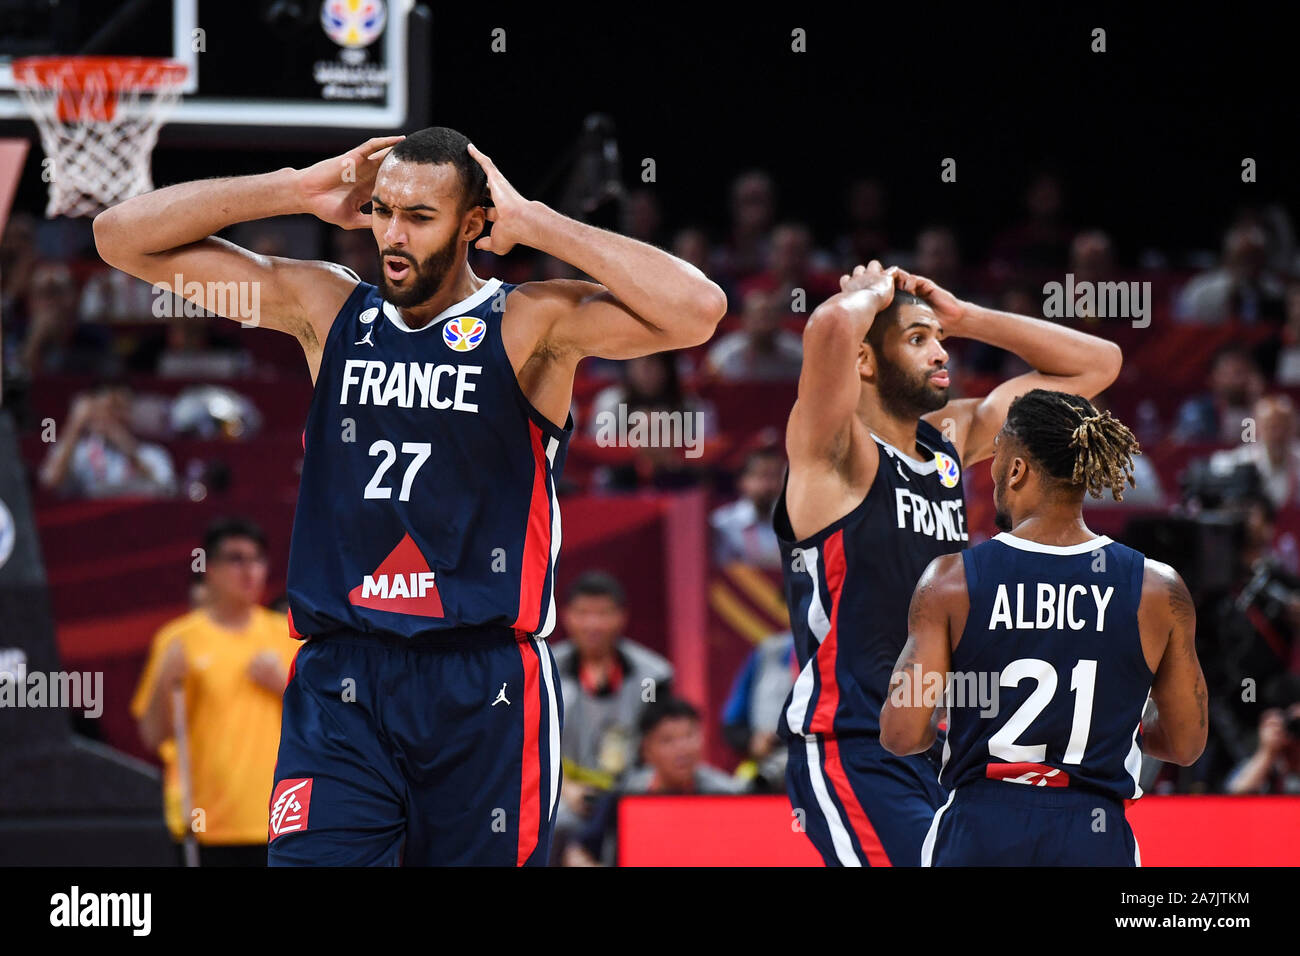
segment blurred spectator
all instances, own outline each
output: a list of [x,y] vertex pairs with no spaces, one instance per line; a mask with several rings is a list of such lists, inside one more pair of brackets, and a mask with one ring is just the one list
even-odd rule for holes
[[1186,400],[1179,408],[1173,433],[1175,440],[1182,442],[1211,442],[1220,441],[1234,443],[1241,441],[1244,420],[1249,416],[1265,388],[1265,378],[1249,350],[1239,344],[1230,344],[1217,351],[1212,359],[1209,377],[1209,391]]
[[1285,295],[1285,323],[1282,335],[1283,346],[1280,351],[1274,378],[1276,384],[1282,387],[1291,387],[1300,385],[1300,282],[1293,282],[1288,285]]
[[21,353],[22,366],[33,379],[45,373],[108,374],[116,371],[117,361],[110,349],[110,342],[104,330],[78,322],[77,314],[77,285],[68,267],[62,263],[48,262],[34,266],[28,297],[28,323]]
[[15,318],[24,314],[31,281],[39,258],[37,250],[37,221],[31,214],[15,211],[10,217],[0,238],[0,312],[9,326]]
[[725,772],[703,762],[704,739],[699,712],[692,704],[677,698],[667,698],[648,705],[642,713],[638,727],[644,764],[630,772],[620,788],[622,792],[632,794],[686,794],[737,793],[745,789],[744,784]]
[[[113,268],[106,268],[95,273],[87,280],[81,294],[78,310],[81,321],[90,323],[132,321],[137,322],[154,320],[158,296],[153,285]],[[174,284],[174,280],[169,280],[168,285]]]
[[1116,267],[1111,240],[1105,232],[1098,230],[1089,230],[1077,234],[1070,244],[1069,261],[1069,272],[1074,275],[1076,287],[1081,282],[1098,283],[1116,281],[1115,271]]
[[[622,382],[604,388],[592,401],[587,431],[590,436],[602,441],[616,432],[618,422],[631,421],[632,413],[680,413],[683,439],[688,438],[699,447],[717,434],[716,415],[711,405],[687,390],[681,381],[674,352],[659,352],[622,362]],[[608,468],[602,475],[602,484],[615,490],[632,490],[646,485],[663,488],[682,487],[698,482],[701,469],[685,456],[683,447],[642,446],[636,448],[632,463]],[[688,424],[692,432],[686,434]]]
[[736,771],[737,778],[753,778],[755,789],[775,793],[785,793],[786,746],[777,733],[785,701],[794,682],[795,655],[792,635],[789,631],[765,638],[748,656],[743,667],[736,677],[722,712],[722,731],[727,743],[745,760]]
[[617,806],[620,795],[660,794],[679,795],[734,794],[745,791],[745,784],[723,771],[703,762],[704,741],[699,712],[690,703],[676,698],[666,698],[645,708],[639,721],[644,766],[632,771],[617,789],[601,799],[574,841],[565,846],[564,863],[570,866],[611,865],[616,861],[617,841]]
[[802,341],[800,336],[782,327],[783,318],[791,314],[779,294],[753,289],[744,296],[740,329],[723,335],[708,350],[706,364],[710,376],[727,381],[789,382],[798,381],[802,363]]
[[690,227],[679,230],[673,238],[671,250],[673,254],[706,273],[709,268],[710,246],[707,234],[701,229],[694,227]]
[[1264,712],[1259,721],[1258,740],[1254,754],[1237,767],[1227,782],[1225,790],[1233,794],[1300,794],[1300,680],[1293,675],[1278,683],[1274,707]]
[[1300,627],[1300,580],[1287,570],[1272,547],[1276,532],[1276,513],[1269,499],[1261,494],[1238,501],[1223,513],[1240,515],[1240,532],[1232,567],[1233,583],[1227,592],[1197,598],[1205,602],[1198,612],[1198,655],[1202,662],[1210,698],[1210,737],[1204,757],[1192,769],[1212,787],[1233,767],[1250,755],[1249,737],[1259,715],[1254,696],[1245,694],[1245,687],[1264,688],[1286,673],[1295,655]]
[[1224,236],[1222,260],[1219,267],[1192,279],[1179,294],[1175,308],[1175,316],[1183,321],[1217,323],[1235,319],[1251,323],[1265,321],[1281,323],[1284,317],[1284,287],[1268,268],[1269,250],[1266,232],[1255,223],[1247,221],[1233,225]]
[[661,246],[665,238],[663,234],[663,216],[657,193],[647,188],[641,188],[628,192],[621,211],[622,224],[619,231],[630,237],[655,246]]
[[797,223],[780,225],[773,231],[765,267],[763,271],[740,282],[736,290],[743,297],[753,290],[769,292],[788,307],[794,307],[796,290],[803,292],[803,308],[808,314],[821,302],[840,291],[838,275],[829,269],[829,262],[814,253],[812,235],[807,226]]
[[730,229],[726,242],[716,250],[711,277],[714,272],[732,282],[760,273],[767,259],[768,236],[775,214],[775,190],[770,176],[765,172],[754,170],[742,174],[733,181],[730,199]]
[[1044,172],[1036,176],[1025,193],[1026,218],[1017,225],[1003,232],[995,241],[991,255],[996,271],[1006,273],[1020,270],[1043,271],[1057,271],[1067,260],[1071,233],[1064,221],[1064,190],[1061,182],[1055,174]]
[[176,396],[170,407],[169,422],[171,432],[178,436],[206,439],[246,440],[256,434],[261,427],[262,415],[247,397],[227,387],[213,384],[190,385]]
[[561,618],[567,640],[552,649],[560,679],[564,713],[561,749],[564,772],[561,806],[557,823],[557,841],[562,842],[582,818],[589,816],[595,797],[614,786],[636,761],[640,744],[637,723],[647,703],[671,695],[672,665],[660,655],[624,637],[627,616],[625,593],[618,581],[608,574],[593,571],[581,575],[570,589]]
[[836,258],[841,272],[850,273],[859,264],[865,265],[873,259],[884,261],[890,257],[889,237],[886,225],[887,197],[883,185],[877,179],[861,178],[850,183],[847,193],[845,206],[848,220],[846,232],[837,239],[835,245]]
[[214,320],[204,317],[182,317],[172,319],[167,326],[165,346],[158,358],[156,373],[163,378],[194,378],[203,379],[236,377],[248,374],[251,367],[251,356],[238,348],[230,336],[217,333],[213,326]]
[[960,298],[968,297],[969,292],[966,288],[962,275],[962,264],[959,246],[954,232],[946,226],[932,226],[918,233],[914,255],[914,273],[933,280],[940,286]]
[[740,497],[732,503],[718,507],[709,517],[713,534],[712,555],[714,563],[720,566],[735,561],[770,570],[779,570],[781,563],[778,543],[771,519],[773,506],[782,489],[786,461],[780,446],[773,444],[753,450],[747,457],[738,480]]
[[1216,452],[1211,456],[1209,466],[1212,473],[1224,475],[1243,465],[1253,466],[1259,474],[1262,488],[1276,509],[1300,502],[1300,443],[1296,439],[1296,420],[1294,404],[1287,395],[1272,395],[1259,399],[1254,410],[1255,432],[1253,441],[1244,442],[1237,448]]
[[[1027,364],[1010,352],[979,340],[954,337],[952,343],[944,343],[951,353],[964,356],[972,373],[1008,378],[1030,370]],[[1013,283],[1006,286],[999,297],[997,308],[1010,313],[1034,317],[1042,317],[1042,291],[1021,283]]]
[[707,233],[698,227],[688,227],[678,231],[673,237],[671,248],[673,254],[694,266],[714,280],[723,290],[729,302],[729,311],[733,311],[736,307],[734,288],[730,278],[717,273],[711,274],[713,258],[712,248]]
[[[299,643],[289,637],[286,617],[260,606],[267,577],[266,539],[252,522],[236,518],[218,520],[208,527],[202,546],[206,561],[204,600],[201,606],[165,625],[154,637],[148,661],[130,707],[143,742],[164,761],[164,811],[169,830],[179,842],[191,828],[199,845],[200,866],[266,866],[267,811],[279,742],[282,693]],[[183,694],[190,769],[191,819],[186,821],[176,751],[173,702],[177,689]]]
[[73,496],[91,498],[134,496],[168,496],[175,493],[175,475],[171,457],[163,447],[138,440],[131,429],[131,392],[126,386],[110,384],[74,399],[68,419],[40,470],[40,482],[46,487]]
[[[1139,453],[1133,457],[1133,486],[1124,488],[1123,500],[1118,502],[1107,492],[1103,492],[1100,498],[1094,498],[1090,495],[1084,497],[1084,505],[1089,508],[1104,507],[1156,507],[1165,503],[1165,492],[1158,471],[1148,456]],[[1093,398],[1093,405],[1100,411],[1113,410],[1107,394],[1103,393]]]

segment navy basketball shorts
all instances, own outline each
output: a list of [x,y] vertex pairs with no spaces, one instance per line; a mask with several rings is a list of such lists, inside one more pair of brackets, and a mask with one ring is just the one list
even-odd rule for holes
[[270,807],[268,864],[275,866],[546,865],[559,801],[561,702],[559,677],[545,640],[517,637],[511,628],[462,629],[417,641],[344,632],[309,638],[299,650],[284,694],[281,735]]
[[938,767],[926,754],[897,757],[885,750],[877,739],[865,736],[832,738],[814,735],[791,741],[787,766],[787,790],[795,813],[800,814],[806,833],[828,866],[918,866],[921,862],[921,846],[936,811],[947,797],[937,781]]
[[997,780],[978,780],[954,788],[946,805],[936,814],[923,850],[924,866],[1095,866],[1126,867],[1140,866],[1140,853],[1122,801],[1090,791],[1065,788],[1034,787]]

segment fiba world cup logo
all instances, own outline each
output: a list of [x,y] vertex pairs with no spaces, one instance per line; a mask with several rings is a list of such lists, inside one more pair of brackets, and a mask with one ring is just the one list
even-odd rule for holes
[[384,0],[325,0],[321,9],[321,22],[326,35],[338,45],[352,49],[367,47],[382,35],[386,21],[386,6]]
[[459,352],[468,352],[477,347],[485,337],[487,326],[482,319],[471,317],[457,317],[450,320],[443,326],[443,335],[445,343],[453,350]]
[[944,487],[951,488],[957,485],[960,475],[959,467],[953,458],[942,452],[936,452],[935,459],[938,474]]

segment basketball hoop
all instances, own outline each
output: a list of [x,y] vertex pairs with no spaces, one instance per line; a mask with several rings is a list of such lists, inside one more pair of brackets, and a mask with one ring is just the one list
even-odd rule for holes
[[90,216],[133,195],[152,190],[149,159],[165,116],[176,103],[187,73],[186,65],[162,58],[60,56],[17,59],[12,63],[15,86],[39,130],[45,155],[53,162],[48,175],[50,186],[46,215]]

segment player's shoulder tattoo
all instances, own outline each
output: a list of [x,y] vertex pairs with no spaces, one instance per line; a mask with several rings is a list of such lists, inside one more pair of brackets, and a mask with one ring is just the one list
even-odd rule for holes
[[1173,573],[1168,576],[1166,590],[1170,611],[1177,623],[1184,626],[1195,622],[1195,605],[1191,595],[1185,583],[1177,573]]
[[1184,581],[1173,567],[1165,563],[1147,559],[1147,571],[1155,576],[1151,581],[1153,589],[1163,593],[1168,610],[1176,625],[1185,627],[1194,625],[1196,617],[1195,603]]

